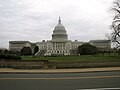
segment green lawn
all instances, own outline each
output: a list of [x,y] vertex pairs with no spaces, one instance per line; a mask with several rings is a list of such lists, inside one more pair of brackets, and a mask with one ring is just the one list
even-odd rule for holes
[[28,56],[22,56],[22,60],[47,60],[51,61],[64,62],[119,62],[120,60],[120,56],[84,56],[80,55],[82,56],[61,56],[51,57],[53,56],[49,57],[42,57]]

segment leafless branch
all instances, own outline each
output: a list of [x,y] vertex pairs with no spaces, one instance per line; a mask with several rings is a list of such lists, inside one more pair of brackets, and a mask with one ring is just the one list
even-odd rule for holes
[[116,1],[116,2],[113,3],[115,4],[119,7],[117,8],[120,8],[120,4]]
[[120,46],[120,0],[116,0],[114,3],[114,5],[115,7],[111,9],[116,12],[114,17],[113,20],[111,27],[112,31],[113,30],[111,34],[111,40],[112,42],[116,42],[117,45]]
[[118,19],[119,21],[120,17],[120,14],[118,14],[114,17],[113,21],[114,20]]
[[120,10],[116,8],[112,8],[112,10],[118,13],[119,14],[120,14]]

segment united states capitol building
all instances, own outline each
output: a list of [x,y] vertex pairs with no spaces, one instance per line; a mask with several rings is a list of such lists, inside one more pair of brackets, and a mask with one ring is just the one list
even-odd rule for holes
[[[51,56],[52,55],[77,55],[78,53],[78,47],[84,43],[86,42],[82,42],[75,40],[76,41],[72,41],[68,39],[68,35],[66,30],[64,26],[61,22],[60,16],[58,22],[58,23],[55,27],[53,31],[52,38],[51,40],[47,40],[47,41],[44,40],[41,42],[32,43],[28,41],[9,41],[9,49],[12,50],[16,50],[20,51],[23,47],[29,47],[33,50],[31,51],[34,52],[34,47],[37,46],[39,47],[39,51],[34,55],[38,56],[45,55],[45,56],[47,55]],[[111,49],[111,45],[110,40],[91,40],[87,43],[91,43],[89,44],[96,46],[98,49],[103,50],[109,50]]]

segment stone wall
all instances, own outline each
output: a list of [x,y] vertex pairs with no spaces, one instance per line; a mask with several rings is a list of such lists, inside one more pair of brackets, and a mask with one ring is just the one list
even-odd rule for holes
[[109,67],[120,66],[120,62],[102,62],[88,63],[74,62],[50,62],[47,60],[0,60],[0,68],[9,68],[24,69],[58,69],[73,68],[87,68],[102,67]]

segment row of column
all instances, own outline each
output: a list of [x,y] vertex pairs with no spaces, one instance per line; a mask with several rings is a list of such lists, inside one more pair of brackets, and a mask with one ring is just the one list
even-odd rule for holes
[[63,42],[60,43],[56,42],[54,43],[53,44],[53,50],[65,50],[66,48],[65,47],[65,43]]

